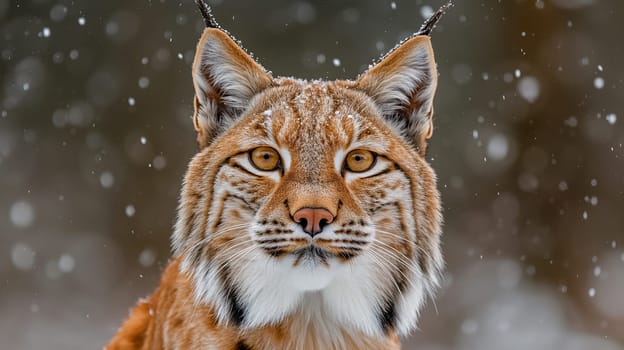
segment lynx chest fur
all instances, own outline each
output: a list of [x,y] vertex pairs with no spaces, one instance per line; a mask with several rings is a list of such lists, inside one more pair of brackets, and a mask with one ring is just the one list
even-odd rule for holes
[[333,81],[310,81],[272,77],[215,24],[206,7],[200,6],[208,24],[199,42],[193,68],[195,95],[195,122],[200,150],[190,162],[183,186],[173,241],[174,255],[155,293],[138,303],[107,349],[257,349],[399,349],[399,337],[413,330],[423,300],[436,288],[443,263],[439,245],[441,218],[435,174],[424,158],[427,139],[432,135],[432,114],[437,72],[427,31],[408,39],[355,80]]

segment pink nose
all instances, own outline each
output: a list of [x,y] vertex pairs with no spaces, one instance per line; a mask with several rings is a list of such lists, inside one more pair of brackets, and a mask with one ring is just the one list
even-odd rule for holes
[[330,223],[334,220],[334,216],[327,210],[322,208],[315,208],[305,207],[296,211],[294,215],[293,214],[293,219],[302,226],[303,230],[312,237],[321,232],[324,226]]

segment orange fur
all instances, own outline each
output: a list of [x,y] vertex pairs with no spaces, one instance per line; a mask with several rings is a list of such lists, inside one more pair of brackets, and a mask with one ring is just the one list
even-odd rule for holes
[[[312,82],[293,79],[274,79],[219,29],[206,29],[200,40],[193,68],[196,95],[194,124],[198,132],[199,153],[191,161],[185,179],[173,241],[174,255],[156,291],[147,299],[139,301],[107,348],[112,350],[183,349],[252,350],[291,349],[400,349],[399,335],[411,330],[425,294],[434,291],[443,262],[439,248],[441,217],[435,174],[422,155],[432,131],[432,101],[436,83],[435,65],[428,37],[412,37],[356,81]],[[331,225],[316,237],[305,235],[293,217],[302,208],[320,208],[332,216]],[[271,147],[280,154],[281,167],[273,172],[255,169],[247,153],[257,147]],[[376,162],[361,174],[350,171],[343,163],[348,150],[361,149],[376,153]]]
[[[244,349],[241,344],[245,344],[249,349],[267,350],[274,349],[289,349],[288,323],[295,323],[294,320],[277,325],[242,333],[232,327],[218,324],[213,310],[209,305],[200,306],[193,304],[192,283],[189,276],[179,270],[179,260],[173,260],[164,273],[159,287],[149,299],[139,301],[122,327],[105,349],[112,350],[187,349],[204,349],[237,350]],[[385,341],[372,344],[371,349],[386,349],[399,348],[398,336],[392,335]],[[296,334],[304,336],[308,330],[297,330]],[[312,338],[307,342],[312,344],[317,340]],[[356,349],[355,345],[349,345],[347,349]]]

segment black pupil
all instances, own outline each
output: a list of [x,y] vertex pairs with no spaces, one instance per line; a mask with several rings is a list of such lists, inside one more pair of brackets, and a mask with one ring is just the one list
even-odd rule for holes
[[263,157],[265,160],[269,160],[270,156],[271,155],[267,152],[266,151],[263,155]]
[[357,162],[359,162],[363,160],[363,157],[360,155],[358,154],[354,156],[354,160]]

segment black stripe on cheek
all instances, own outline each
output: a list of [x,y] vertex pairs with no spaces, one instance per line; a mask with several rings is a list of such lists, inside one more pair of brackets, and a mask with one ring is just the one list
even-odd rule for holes
[[[210,190],[210,196],[205,199],[207,204],[209,199],[211,204],[203,206],[205,207],[202,210],[202,218],[206,218],[211,207],[212,203],[215,199],[216,183],[218,177],[224,165],[225,165],[229,162],[230,158],[226,158],[223,162],[218,165],[218,169],[214,173],[215,176],[211,179],[212,183]],[[203,228],[199,233],[200,235],[200,240],[203,240],[205,238],[205,234],[206,228],[208,224],[206,220],[206,227],[203,226],[203,223],[199,226]]]
[[230,277],[230,273],[229,268],[225,267],[222,270],[222,278],[224,286],[224,290],[225,296],[227,300],[230,313],[230,319],[233,324],[239,327],[244,321],[246,311],[244,307],[241,302],[238,290],[233,284]]
[[234,168],[246,174],[257,178],[262,177],[249,171],[234,161],[232,161],[228,164]]
[[254,350],[251,347],[246,344],[245,343],[245,342],[241,340],[236,345],[236,346],[235,350]]
[[387,334],[391,330],[394,328],[396,320],[396,310],[394,302],[390,299],[387,299],[381,311],[378,315],[378,319],[381,327],[383,331]]
[[377,173],[364,177],[362,177],[362,179],[366,179],[375,177],[390,173],[391,172],[395,169],[389,168],[387,168]]

